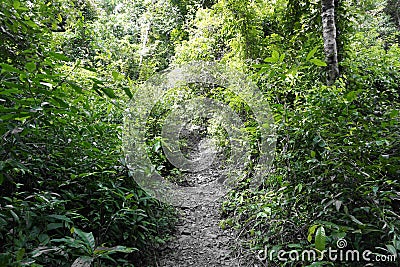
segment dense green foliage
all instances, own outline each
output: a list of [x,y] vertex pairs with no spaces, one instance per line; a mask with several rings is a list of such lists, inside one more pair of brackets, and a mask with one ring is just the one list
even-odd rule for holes
[[[337,16],[341,76],[333,86],[326,86],[319,1],[278,0],[274,1],[221,0],[215,1],[140,0],[136,1],[120,0],[23,1],[1,0],[0,5],[0,261],[0,266],[70,266],[77,259],[94,262],[96,266],[131,266],[140,263],[149,248],[165,242],[174,219],[174,210],[148,196],[132,179],[121,152],[123,113],[137,86],[153,74],[170,66],[195,60],[219,61],[250,75],[270,101],[277,128],[277,146],[273,171],[257,191],[250,191],[246,181],[230,192],[222,208],[224,216],[220,226],[238,228],[245,248],[255,252],[266,249],[299,249],[335,247],[337,239],[346,238],[350,248],[400,256],[399,114],[400,48],[399,1],[338,1]],[[149,156],[166,176],[179,174],[161,152],[160,126],[172,103],[167,100],[155,106],[148,122]],[[223,88],[213,88],[205,96],[226,102],[247,121],[247,129],[253,137],[252,158],[257,159],[257,133],[247,105]],[[223,130],[215,129],[221,146],[228,147]],[[276,265],[295,265],[295,263],[275,261]]]
[[[397,44],[392,43],[394,27],[380,28],[376,24],[387,22],[385,15],[373,17],[367,14],[358,14],[365,23],[355,31],[347,33],[346,42],[342,47],[342,76],[333,87],[327,87],[317,78],[322,76],[310,63],[320,64],[312,59],[318,49],[318,45],[311,51],[308,40],[301,51],[287,51],[290,47],[278,47],[265,64],[257,65],[260,70],[254,77],[270,98],[278,127],[278,142],[275,161],[275,171],[267,179],[264,187],[255,193],[247,190],[231,191],[230,200],[224,204],[225,213],[236,216],[223,221],[222,226],[232,225],[240,229],[248,247],[255,250],[277,251],[281,249],[302,251],[311,248],[323,249],[329,247],[336,247],[336,242],[341,238],[346,238],[350,249],[369,250],[388,255],[398,255],[400,247],[399,224],[400,187],[399,182],[399,94],[400,66],[398,61],[400,50]],[[321,233],[315,230],[323,229],[327,240],[322,247],[316,243]],[[294,53],[295,57],[279,59],[278,48],[283,54]],[[275,257],[270,264],[284,264]],[[287,265],[296,264],[287,261]]]
[[[0,82],[2,104],[1,109],[0,192],[0,266],[70,266],[79,255],[108,265],[117,260],[121,266],[127,259],[127,255],[119,254],[115,257],[110,254],[133,252],[130,262],[135,258],[135,252],[144,249],[151,244],[162,242],[169,225],[172,221],[169,209],[147,195],[135,183],[124,166],[121,148],[122,103],[128,99],[123,94],[130,96],[129,82],[124,76],[105,68],[91,69],[96,62],[90,55],[94,53],[91,47],[87,47],[88,54],[84,53],[84,45],[94,45],[89,42],[64,33],[70,42],[76,42],[67,53],[61,53],[59,25],[68,17],[64,27],[70,22],[79,35],[86,31],[82,20],[72,21],[79,18],[79,6],[72,3],[68,10],[59,9],[58,2],[46,6],[42,1],[29,2],[2,1],[3,45]],[[62,42],[66,50],[68,42]]]

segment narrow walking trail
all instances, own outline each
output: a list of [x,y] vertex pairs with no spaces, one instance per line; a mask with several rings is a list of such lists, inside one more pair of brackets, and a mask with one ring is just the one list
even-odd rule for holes
[[166,245],[159,258],[156,266],[169,267],[177,267],[196,266],[200,267],[207,266],[242,266],[238,257],[234,255],[233,248],[235,241],[235,237],[233,231],[224,231],[218,226],[219,220],[219,207],[220,203],[217,201],[210,203],[203,203],[197,207],[185,209],[181,209],[181,216],[180,221],[177,226],[177,230],[176,235],[173,241]]
[[193,158],[198,158],[200,163],[204,159],[211,158],[215,159],[209,167],[201,171],[193,173],[187,173],[183,175],[184,179],[183,184],[192,187],[193,191],[193,195],[187,196],[188,206],[178,207],[180,215],[174,238],[162,248],[157,258],[155,266],[164,267],[186,267],[190,266],[197,267],[219,267],[254,266],[245,264],[244,258],[238,255],[234,248],[237,246],[236,234],[233,229],[223,230],[219,227],[220,215],[220,207],[224,196],[216,188],[218,187],[216,183],[220,183],[224,180],[225,174],[222,165],[221,154],[214,157],[217,152],[213,146],[209,142],[202,140],[198,141],[194,147],[193,143],[188,157]]

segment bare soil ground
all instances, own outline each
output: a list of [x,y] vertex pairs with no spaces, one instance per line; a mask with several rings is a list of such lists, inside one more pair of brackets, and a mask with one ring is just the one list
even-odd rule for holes
[[[216,198],[216,194],[220,193],[217,189],[216,183],[221,183],[225,175],[220,156],[215,160],[210,167],[198,172],[183,174],[186,186],[192,187],[194,194],[187,199],[188,206],[178,207],[180,216],[175,235],[173,239],[162,247],[157,255],[154,266],[167,267],[217,267],[256,266],[258,265],[249,264],[248,257],[241,256],[237,249],[238,245],[237,234],[233,229],[223,230],[219,227],[220,215],[220,208],[223,198],[223,194]],[[211,148],[204,144],[204,142],[199,142],[203,148],[197,148],[190,151],[190,158],[207,158],[206,153],[214,153]]]

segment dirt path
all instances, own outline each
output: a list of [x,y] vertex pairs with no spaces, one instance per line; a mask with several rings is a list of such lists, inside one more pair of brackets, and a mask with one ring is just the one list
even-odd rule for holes
[[213,202],[190,209],[181,209],[182,216],[177,227],[177,232],[174,240],[167,245],[158,259],[156,266],[169,267],[177,267],[196,266],[200,267],[209,266],[228,266],[226,267],[240,266],[240,260],[233,253],[233,248],[235,240],[234,233],[227,231],[222,231],[218,225],[219,219],[219,202]]
[[[194,194],[187,199],[188,203],[187,207],[179,207],[180,216],[176,231],[175,237],[161,249],[160,253],[157,257],[157,261],[155,266],[166,267],[186,267],[190,266],[197,267],[218,267],[253,266],[244,263],[244,259],[236,254],[234,249],[237,245],[236,235],[233,230],[223,230],[219,227],[220,215],[220,206],[222,201],[223,195],[216,199],[215,195],[220,192],[215,191],[217,187],[215,183],[221,182],[225,174],[220,161],[216,160],[210,167],[196,173],[189,173],[184,175],[185,180],[184,184],[193,188]],[[198,155],[191,156],[201,158],[208,157],[203,153],[210,153],[210,146],[206,148],[194,151]]]

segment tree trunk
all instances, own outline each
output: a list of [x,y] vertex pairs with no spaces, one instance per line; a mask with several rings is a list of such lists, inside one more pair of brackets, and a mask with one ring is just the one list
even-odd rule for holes
[[335,12],[335,0],[322,0],[322,16],[323,34],[324,48],[327,64],[327,84],[331,86],[339,75],[338,57],[338,53],[336,37]]

